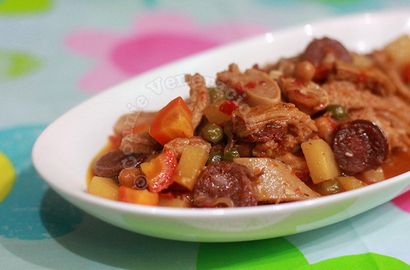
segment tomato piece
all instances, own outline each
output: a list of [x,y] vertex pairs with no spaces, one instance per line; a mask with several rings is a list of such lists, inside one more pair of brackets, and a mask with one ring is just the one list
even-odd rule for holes
[[172,151],[168,150],[164,150],[164,152],[160,154],[156,157],[150,161],[142,163],[140,167],[147,179],[148,185],[148,189],[152,192],[159,192],[169,187],[173,183],[173,179],[172,177],[174,173],[177,164],[177,160],[175,155]]
[[228,115],[231,115],[234,110],[238,107],[236,103],[235,102],[230,100],[226,100],[220,105],[219,110],[224,113]]
[[192,113],[187,106],[185,102],[181,97],[177,97],[177,98],[173,100],[158,112],[153,121],[150,127],[149,134],[156,140],[163,145],[175,138],[187,138],[192,137],[194,132],[192,124]]
[[154,193],[150,192],[147,190],[138,190],[130,188],[124,186],[120,186],[118,192],[118,200],[124,202],[138,204],[155,206],[159,204],[159,197],[158,193]]

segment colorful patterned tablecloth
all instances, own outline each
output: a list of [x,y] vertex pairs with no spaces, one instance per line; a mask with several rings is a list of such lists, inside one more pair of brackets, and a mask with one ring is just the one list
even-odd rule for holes
[[68,109],[86,98],[134,75],[173,60],[217,45],[270,30],[341,14],[397,8],[410,6],[410,2],[405,0],[386,1],[378,0],[299,0],[280,1],[266,0],[244,1],[189,1],[155,0],[136,1],[24,0],[0,0],[0,269],[270,269],[390,269],[395,270],[410,269],[410,192],[390,202],[349,220],[314,231],[282,238],[240,243],[190,243],[157,239],[122,230],[105,223],[81,211],[64,200],[46,185],[33,169],[31,158],[31,148],[36,138],[46,125]]

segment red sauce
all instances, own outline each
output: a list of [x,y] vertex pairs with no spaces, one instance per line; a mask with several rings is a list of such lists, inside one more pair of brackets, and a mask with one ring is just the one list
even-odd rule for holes
[[401,152],[393,154],[392,154],[388,161],[382,166],[384,171],[385,177],[388,178],[395,176],[396,176],[405,172],[410,171],[410,152]]

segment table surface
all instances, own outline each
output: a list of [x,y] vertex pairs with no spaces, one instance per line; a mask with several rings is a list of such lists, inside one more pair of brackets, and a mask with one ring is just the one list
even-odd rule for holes
[[154,0],[136,1],[0,0],[0,199],[7,180],[15,180],[12,190],[0,204],[0,269],[281,269],[410,269],[410,193],[356,217],[324,228],[288,237],[241,243],[216,244],[190,243],[157,239],[125,231],[100,221],[69,204],[46,185],[33,169],[31,158],[31,147],[36,138],[46,125],[75,104],[125,79],[164,63],[217,45],[274,29],[343,14],[406,7],[410,6],[408,1],[357,0],[251,1],[166,1]]

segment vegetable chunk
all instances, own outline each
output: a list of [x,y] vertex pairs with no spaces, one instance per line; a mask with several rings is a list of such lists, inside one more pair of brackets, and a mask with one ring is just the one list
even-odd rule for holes
[[118,200],[118,186],[113,179],[109,178],[94,176],[91,180],[89,185],[88,188],[88,192],[91,194],[104,198],[114,200]]
[[301,144],[302,150],[306,160],[309,169],[310,175],[314,184],[318,184],[324,181],[332,179],[339,176],[339,172],[337,164],[335,160],[334,155],[330,147],[324,140],[320,139],[312,139],[308,141]]
[[176,165],[176,158],[173,152],[166,150],[153,159],[147,162],[142,163],[140,167],[147,179],[148,185],[148,189],[152,192],[159,192],[171,185],[173,181],[172,176],[174,172]]
[[192,190],[196,182],[198,176],[205,165],[208,158],[208,152],[201,147],[193,146],[187,146],[183,151],[179,162],[174,175],[174,181],[181,185],[189,190]]
[[151,125],[149,133],[153,138],[163,145],[175,138],[188,138],[193,136],[192,113],[187,106],[185,102],[181,97],[177,97],[177,98],[173,100],[167,105],[158,112],[156,116]]
[[130,203],[145,205],[149,205],[153,206],[158,205],[159,201],[159,194],[150,192],[147,190],[137,190],[123,186],[122,185],[119,189],[119,201]]

